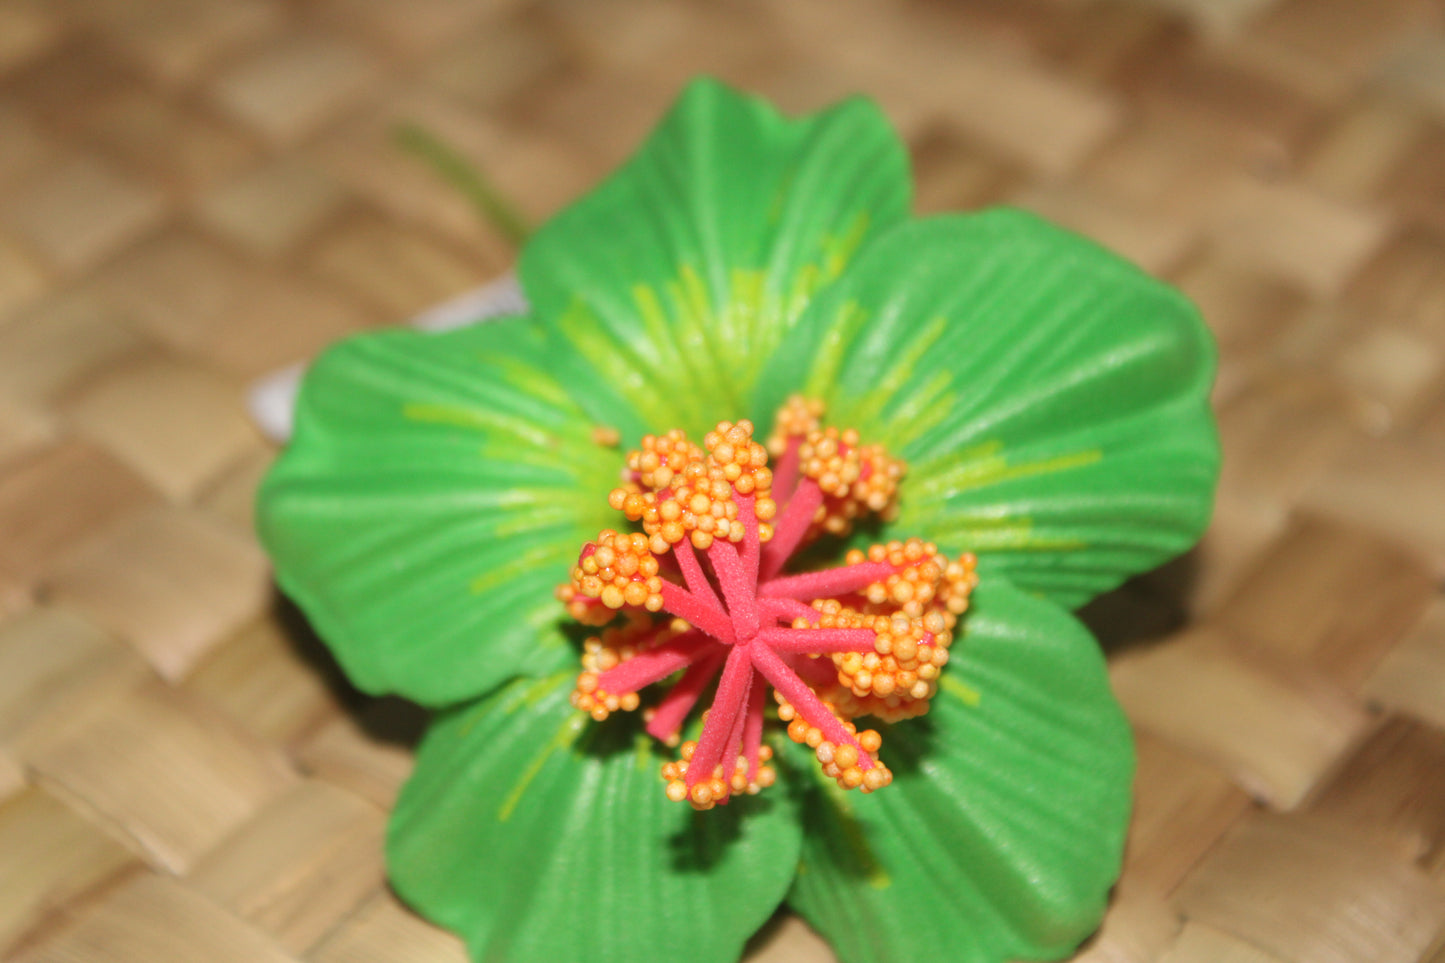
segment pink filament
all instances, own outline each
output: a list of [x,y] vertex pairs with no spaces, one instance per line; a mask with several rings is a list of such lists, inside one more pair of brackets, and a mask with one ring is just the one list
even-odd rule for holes
[[885,562],[863,562],[819,571],[771,579],[759,586],[759,595],[786,597],[801,600],[836,597],[856,592],[876,582],[882,582],[898,571],[893,566]]
[[753,665],[790,704],[805,721],[822,731],[825,738],[836,745],[847,744],[858,750],[860,767],[865,771],[872,768],[874,761],[841,722],[803,681],[766,645],[750,646]]
[[755,677],[752,684],[748,705],[745,714],[746,722],[742,738],[743,749],[742,754],[748,763],[747,778],[751,782],[756,779],[760,762],[760,752],[764,720],[766,689],[763,678]]
[[742,562],[735,547],[731,543],[719,540],[714,542],[708,553],[724,595],[738,638],[746,640],[756,632],[759,624],[755,581],[749,581]]
[[690,541],[685,538],[673,547],[672,555],[676,558],[679,568],[682,573],[689,591],[701,602],[720,609],[721,604],[712,586],[703,570]]
[[761,548],[758,520],[755,511],[755,500],[752,496],[736,495],[735,499],[739,508],[739,518],[744,528],[743,547],[741,557],[746,578],[750,585],[757,585]]
[[749,679],[747,691],[742,705],[734,718],[732,728],[723,747],[723,756],[721,760],[723,771],[722,777],[725,788],[723,798],[717,801],[725,805],[732,792],[731,780],[736,768],[737,756],[741,755],[745,729],[748,722],[748,714],[751,707],[753,690],[758,687],[756,677],[749,666]]
[[777,652],[810,653],[861,652],[873,651],[877,636],[872,629],[816,628],[804,629],[778,628],[764,628],[757,634],[756,641]]
[[723,650],[715,647],[690,666],[676,684],[672,686],[657,706],[653,716],[646,726],[646,731],[655,738],[666,743],[678,735],[686,718],[700,699],[725,657]]
[[642,651],[634,657],[599,674],[598,685],[604,691],[618,695],[633,692],[663,679],[693,662],[697,657],[714,644],[701,632],[689,631],[653,648]]
[[816,482],[809,478],[803,478],[775,526],[773,537],[762,550],[761,575],[763,579],[771,579],[798,547],[812,523],[817,510],[823,504],[823,494]]
[[665,611],[686,621],[722,642],[729,644],[735,641],[734,628],[726,612],[697,598],[685,589],[663,579],[661,593]]
[[687,770],[686,781],[689,788],[702,780],[709,779],[728,749],[727,740],[732,735],[734,724],[746,701],[753,671],[748,644],[736,645],[729,654],[701,737]]
[[798,477],[800,464],[799,451],[803,441],[803,437],[789,437],[784,454],[780,457],[773,474],[772,492],[776,501],[783,505],[791,499]]

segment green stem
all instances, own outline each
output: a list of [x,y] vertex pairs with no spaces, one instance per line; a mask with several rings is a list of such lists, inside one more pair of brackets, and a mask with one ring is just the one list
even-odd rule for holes
[[516,248],[523,246],[532,232],[515,207],[492,183],[482,171],[450,145],[419,125],[407,123],[398,126],[393,134],[397,144],[427,162],[445,180],[464,195],[475,207],[483,220],[491,224]]

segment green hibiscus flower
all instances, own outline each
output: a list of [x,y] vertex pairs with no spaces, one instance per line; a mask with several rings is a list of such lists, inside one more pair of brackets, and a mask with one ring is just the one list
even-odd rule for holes
[[[1096,927],[1118,869],[1129,805],[1133,747],[1094,640],[1067,611],[1191,546],[1207,521],[1219,454],[1207,402],[1214,348],[1183,297],[1089,242],[1016,210],[910,220],[906,152],[874,105],[858,99],[795,121],[711,81],[694,83],[631,162],[534,236],[519,265],[531,315],[434,336],[395,330],[348,340],[319,359],[301,389],[295,438],[262,486],[259,524],[282,586],[302,607],[359,688],[400,694],[438,711],[392,819],[387,855],[395,890],[421,913],[462,935],[479,961],[731,960],[783,900],[826,936],[844,961],[1053,959],[1067,954]],[[824,508],[788,511],[808,484],[784,436],[773,472],[776,524],[765,519],[766,469],[714,492],[731,527],[671,538],[639,507],[669,496],[666,479],[648,492],[624,452],[681,428],[693,438],[745,418],[765,432],[795,395],[817,400],[828,419],[908,466],[881,517],[807,549],[819,577],[777,572]],[[952,646],[908,712],[882,708],[888,689],[850,675],[856,712],[878,708],[878,730],[857,734],[831,685],[832,663],[875,649],[864,585],[882,584],[880,555],[828,570],[848,549],[915,538],[966,563],[967,612],[948,620],[892,595],[919,646]],[[585,700],[604,681],[629,709],[646,682],[679,680],[649,719],[650,732],[676,738],[686,711],[720,678],[687,775],[644,729]],[[633,619],[648,635],[637,652],[591,641],[586,684],[577,676],[578,636],[553,593],[572,573],[571,608],[687,613],[688,625]],[[613,547],[643,568],[677,560],[646,593],[606,595],[583,569]],[[801,747],[760,726],[763,687],[772,685]],[[688,457],[712,471],[752,441],[723,433]],[[814,599],[839,594],[858,620],[820,631]],[[757,790],[772,751],[778,785],[715,807],[733,789]],[[598,532],[628,531],[621,505],[645,532],[610,543]]]

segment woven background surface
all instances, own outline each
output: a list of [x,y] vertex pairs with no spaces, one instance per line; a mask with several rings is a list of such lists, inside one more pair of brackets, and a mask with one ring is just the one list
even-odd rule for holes
[[[1445,345],[1445,0],[976,0],[962,3],[351,0],[0,0],[0,958],[25,961],[407,963],[464,960],[457,941],[411,916],[386,892],[379,850],[386,812],[409,767],[416,712],[350,695],[274,591],[250,525],[250,496],[274,453],[247,421],[242,392],[251,379],[353,330],[390,322],[505,271],[514,253],[428,167],[395,148],[397,122],[419,122],[484,167],[534,223],[583,191],[631,150],[690,73],[712,71],[801,111],[858,90],[878,97],[912,148],[923,212],[1010,200],[1090,234],[1186,289],[1201,304],[1223,347],[1218,403],[1227,457],[1216,522],[1199,551],[1090,607],[1141,746],[1137,814],[1126,869],[1104,931],[1079,959],[1097,963],[1442,963],[1445,955]],[[756,945],[755,961],[832,959],[801,923],[782,917]]]

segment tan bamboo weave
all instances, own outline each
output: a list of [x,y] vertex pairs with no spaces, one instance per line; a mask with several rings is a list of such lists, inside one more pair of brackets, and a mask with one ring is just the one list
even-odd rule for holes
[[[247,420],[242,395],[250,380],[356,329],[389,323],[505,271],[514,253],[432,170],[396,148],[389,131],[399,121],[419,122],[481,166],[535,223],[584,190],[634,147],[689,74],[710,71],[801,111],[859,90],[878,97],[911,146],[922,212],[1009,200],[1068,223],[1181,285],[1202,305],[1224,353],[1217,396],[1227,461],[1215,524],[1198,552],[1099,601],[1085,613],[1111,652],[1114,682],[1139,732],[1138,808],[1125,871],[1103,931],[1078,959],[1097,963],[1445,963],[1445,109],[1445,0],[776,0],[144,0],[0,0],[0,958],[28,963],[448,963],[465,959],[458,942],[407,913],[386,890],[379,848],[387,810],[410,766],[418,713],[351,694],[275,591],[249,522],[252,491],[274,452]],[[833,958],[801,922],[781,916],[752,951],[757,963]]]

